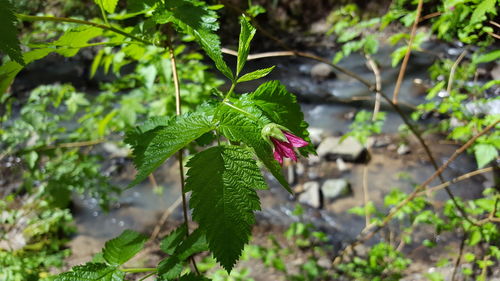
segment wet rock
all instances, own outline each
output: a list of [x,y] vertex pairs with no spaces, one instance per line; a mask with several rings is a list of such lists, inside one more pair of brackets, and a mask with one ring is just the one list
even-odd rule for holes
[[303,164],[299,162],[295,166],[295,171],[296,175],[300,177],[301,176],[303,176],[305,172],[305,168],[304,164]]
[[287,179],[289,184],[294,184],[296,179],[295,174],[295,170],[293,165],[289,165],[287,168],[287,175],[288,179]]
[[311,76],[313,80],[321,82],[331,77],[333,77],[334,73],[333,71],[333,67],[325,63],[318,63],[311,68]]
[[312,128],[308,128],[309,134],[309,136],[312,142],[317,147],[326,136],[325,132],[323,129],[319,128],[315,128],[311,127]]
[[338,170],[341,172],[347,171],[349,169],[346,164],[343,160],[342,158],[337,158],[336,162]]
[[308,165],[312,166],[320,163],[321,162],[321,158],[317,155],[312,155],[308,156]]
[[492,77],[493,80],[500,80],[500,63],[497,62],[495,66],[495,68],[494,66],[490,73]]
[[110,142],[106,142],[102,144],[102,148],[105,149],[103,150],[110,154],[110,157],[123,157],[121,158],[127,157],[130,153],[131,151],[129,150],[131,149],[118,147],[115,143]]
[[344,179],[329,179],[325,181],[321,187],[321,190],[325,199],[333,200],[342,197],[349,195],[351,192],[350,185],[348,181]]
[[317,181],[311,181],[309,182],[304,183],[303,188],[304,188],[304,192],[299,195],[298,200],[301,203],[307,204],[315,208],[317,208],[321,207],[320,189],[320,185]]
[[369,138],[368,142],[370,143],[370,140],[372,140],[370,147],[379,148],[386,147],[390,145],[391,144],[391,140],[390,137],[386,136],[381,136],[379,137],[373,138]]
[[336,159],[340,157],[347,161],[357,161],[361,159],[364,153],[366,153],[366,148],[359,143],[356,139],[352,137],[348,137],[341,142],[341,137],[327,137],[319,146],[317,150],[318,155],[323,158],[327,159],[332,160]]
[[400,156],[401,155],[409,154],[411,151],[410,147],[406,144],[402,144],[397,148],[397,152]]
[[500,114],[500,99],[495,99],[497,100],[490,100],[486,102],[482,103],[478,102],[470,102],[466,104],[465,105],[465,109],[466,113],[473,115],[493,115]]

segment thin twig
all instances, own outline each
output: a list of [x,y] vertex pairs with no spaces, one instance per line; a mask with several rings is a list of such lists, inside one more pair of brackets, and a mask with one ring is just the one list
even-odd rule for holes
[[87,25],[99,28],[104,30],[108,30],[122,35],[129,38],[147,45],[151,45],[155,46],[155,43],[144,40],[124,31],[114,27],[101,24],[93,22],[75,19],[71,18],[59,17],[35,16],[26,15],[22,14],[16,14],[16,17],[21,20],[28,21],[42,21],[63,22],[74,23],[83,25]]
[[462,257],[465,244],[465,241],[467,237],[468,236],[464,233],[462,238],[460,246],[459,251],[456,262],[455,263],[451,279],[451,281],[455,281],[456,274],[459,266],[461,262],[461,259]]
[[500,28],[500,24],[494,21],[489,21],[490,24],[494,25],[499,28]]
[[420,18],[419,22],[422,22],[428,19],[436,17],[441,15],[443,13],[439,12],[433,12],[435,13],[428,14]]
[[[181,96],[179,80],[176,63],[176,60],[173,47],[172,46],[172,35],[171,28],[169,25],[168,28],[167,49],[169,50],[173,80],[174,82],[176,105],[176,115],[182,115],[181,106]],[[187,205],[187,201],[185,193],[185,184],[183,162],[183,149],[178,150],[178,161],[180,177],[182,202],[184,222],[187,230],[186,232],[186,236],[189,236],[189,223]],[[192,263],[193,267],[198,275],[201,275],[197,267],[196,262],[193,256],[191,256],[190,259]]]
[[451,90],[454,80],[454,78],[456,71],[457,68],[460,63],[465,56],[467,52],[466,48],[459,56],[452,66],[450,70],[450,71],[447,88],[447,93],[450,94]]
[[489,168],[485,168],[478,170],[473,171],[462,175],[444,183],[429,188],[424,191],[420,192],[416,195],[418,197],[424,195],[424,193],[426,193],[430,192],[430,193],[438,191],[458,182],[465,180],[477,175],[489,172],[494,170],[494,168],[492,167],[487,167]]
[[367,206],[369,201],[368,186],[368,165],[365,165],[363,169],[363,186],[362,184],[363,190],[364,199],[365,213],[365,226],[368,226],[370,223],[370,214],[369,214]]
[[411,52],[413,43],[416,35],[417,28],[419,21],[423,4],[423,0],[419,0],[417,7],[415,20],[413,24],[408,45],[407,50],[403,59],[403,60],[395,87],[392,100],[394,104],[398,104],[398,97],[400,90],[406,71],[407,66]]
[[41,148],[45,150],[46,150],[58,148],[71,148],[80,147],[91,146],[102,143],[106,141],[105,139],[97,139],[99,140],[82,141],[78,142],[62,143],[53,145],[49,145],[44,147]]
[[165,210],[160,219],[156,225],[150,237],[150,240],[155,240],[160,232],[163,225],[164,225],[168,218],[172,213],[182,202],[182,196],[179,196],[174,203],[173,203]]
[[359,244],[369,240],[385,226],[389,223],[397,212],[416,197],[423,189],[437,177],[442,174],[445,169],[462,153],[466,150],[480,137],[496,126],[500,121],[499,119],[497,121],[483,129],[481,132],[473,137],[461,147],[455,151],[453,155],[440,167],[436,171],[436,172],[414,190],[407,198],[391,209],[382,222],[378,223],[372,223],[364,228],[353,242],[344,248],[334,259],[333,264],[336,265],[342,261],[344,254],[350,251]]
[[375,91],[376,93],[374,107],[372,117],[372,121],[376,121],[377,116],[380,110],[381,100],[381,93],[380,95],[382,85],[382,81],[380,71],[376,63],[369,54],[366,54],[365,56],[372,71],[373,71],[375,78]]

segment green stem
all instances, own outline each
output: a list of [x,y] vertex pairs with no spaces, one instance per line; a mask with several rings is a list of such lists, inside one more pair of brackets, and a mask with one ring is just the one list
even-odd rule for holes
[[223,101],[223,104],[228,106],[246,115],[252,119],[257,122],[259,122],[259,121],[258,117],[232,104],[226,101]]
[[153,272],[151,273],[146,275],[142,278],[137,281],[142,281],[155,274],[157,272]]
[[37,16],[33,16],[21,14],[16,14],[16,17],[21,20],[28,21],[42,21],[63,22],[74,23],[78,24],[91,26],[114,32],[115,33],[122,35],[126,37],[142,43],[146,45],[155,45],[154,43],[137,37],[124,31],[114,27],[101,24],[93,22],[75,19],[71,18],[59,17]]
[[105,12],[104,7],[103,0],[100,0],[100,5],[97,5],[100,7],[101,13],[105,23],[109,26],[109,24],[106,14],[106,10]]
[[123,268],[119,269],[123,272],[132,273],[137,273],[152,272],[156,272],[157,270],[157,268]]

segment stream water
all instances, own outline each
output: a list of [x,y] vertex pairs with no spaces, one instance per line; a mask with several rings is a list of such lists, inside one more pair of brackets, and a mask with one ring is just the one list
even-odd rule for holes
[[[315,81],[310,73],[316,62],[304,59],[284,57],[248,62],[247,71],[274,65],[278,66],[266,80],[280,80],[293,92],[297,94],[310,127],[323,129],[327,134],[338,135],[347,132],[354,113],[363,108],[371,111],[372,102],[338,103],[335,99],[348,99],[371,95],[367,88],[351,78],[344,75],[322,81]],[[129,228],[143,230],[154,225],[162,211],[179,197],[178,174],[174,173],[176,163],[167,162],[157,173],[157,177],[163,179],[159,184],[164,187],[163,194],[154,193],[152,186],[147,182],[124,192],[118,203],[108,214],[99,210],[94,198],[77,198],[75,214],[79,235],[91,236],[102,241],[118,235],[123,229]],[[368,172],[372,197],[375,202],[380,203],[383,196],[395,186],[407,191],[412,189],[414,183],[423,182],[434,170],[425,159],[416,159],[406,162],[405,158],[389,157],[380,152],[374,154]],[[363,221],[351,216],[346,216],[344,212],[349,208],[362,203],[362,194],[360,190],[362,183],[362,165],[353,165],[349,172],[341,174],[329,171],[328,164],[322,168],[322,179],[333,177],[342,177],[350,181],[353,191],[352,196],[340,200],[325,210],[318,211],[312,216],[317,224],[334,232],[340,229],[348,236],[352,236],[362,227]],[[264,200],[264,211],[258,215],[262,218],[277,223],[285,225],[296,219],[290,215],[295,202],[269,177],[272,188],[266,195],[274,199]],[[412,57],[407,74],[401,89],[401,101],[415,105],[423,100],[422,89],[414,83],[414,79],[425,79],[427,69],[434,59],[427,54],[417,54]],[[392,48],[384,47],[375,58],[382,70],[384,91],[391,94],[397,75],[397,69],[391,69],[388,58]],[[373,73],[367,68],[364,57],[353,55],[343,61],[340,65],[373,82]],[[452,166],[445,176],[451,178],[474,169],[474,161],[466,157],[459,160],[459,165]],[[403,122],[395,112],[388,111],[383,133],[388,134],[396,133]],[[454,147],[444,147],[438,155],[438,161],[443,162],[453,151]],[[243,84],[237,89],[242,92],[253,90],[263,80]],[[466,197],[476,197],[480,192],[459,186],[460,194]],[[404,173],[411,175],[412,181],[401,181],[398,175]],[[124,186],[128,183],[123,181],[116,184]],[[350,221],[350,226],[346,228],[346,221]],[[442,200],[445,196],[437,195]]]

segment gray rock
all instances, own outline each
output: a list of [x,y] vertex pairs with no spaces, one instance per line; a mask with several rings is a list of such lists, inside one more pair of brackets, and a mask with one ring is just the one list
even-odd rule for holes
[[311,76],[314,80],[319,81],[323,81],[332,76],[333,76],[334,72],[333,71],[333,67],[325,63],[319,63],[314,65],[311,69]]
[[342,172],[343,172],[349,169],[346,164],[343,160],[342,158],[337,158],[336,162],[338,170]]
[[304,175],[305,171],[305,167],[304,164],[303,164],[299,162],[295,166],[295,172],[297,176],[301,176]]
[[297,200],[301,203],[307,204],[315,208],[319,208],[321,206],[320,191],[320,186],[318,182],[314,181],[312,181],[304,183],[304,192],[299,195]]
[[337,199],[341,197],[349,195],[351,192],[350,185],[348,181],[344,179],[329,179],[325,181],[321,187],[321,190],[325,199],[329,199],[332,200]]
[[500,63],[497,62],[495,66],[491,71],[491,75],[494,81],[495,80],[500,80]]
[[400,155],[403,155],[408,154],[412,151],[411,150],[409,146],[405,144],[401,144],[397,149],[397,153]]
[[320,163],[321,162],[321,158],[317,155],[311,155],[307,157],[308,161],[308,165],[313,166]]
[[342,158],[347,161],[355,161],[360,159],[362,155],[367,149],[362,145],[353,137],[348,137],[341,142],[340,143],[341,137],[327,137],[324,141],[323,140],[317,149],[318,155],[323,158],[330,159]]

